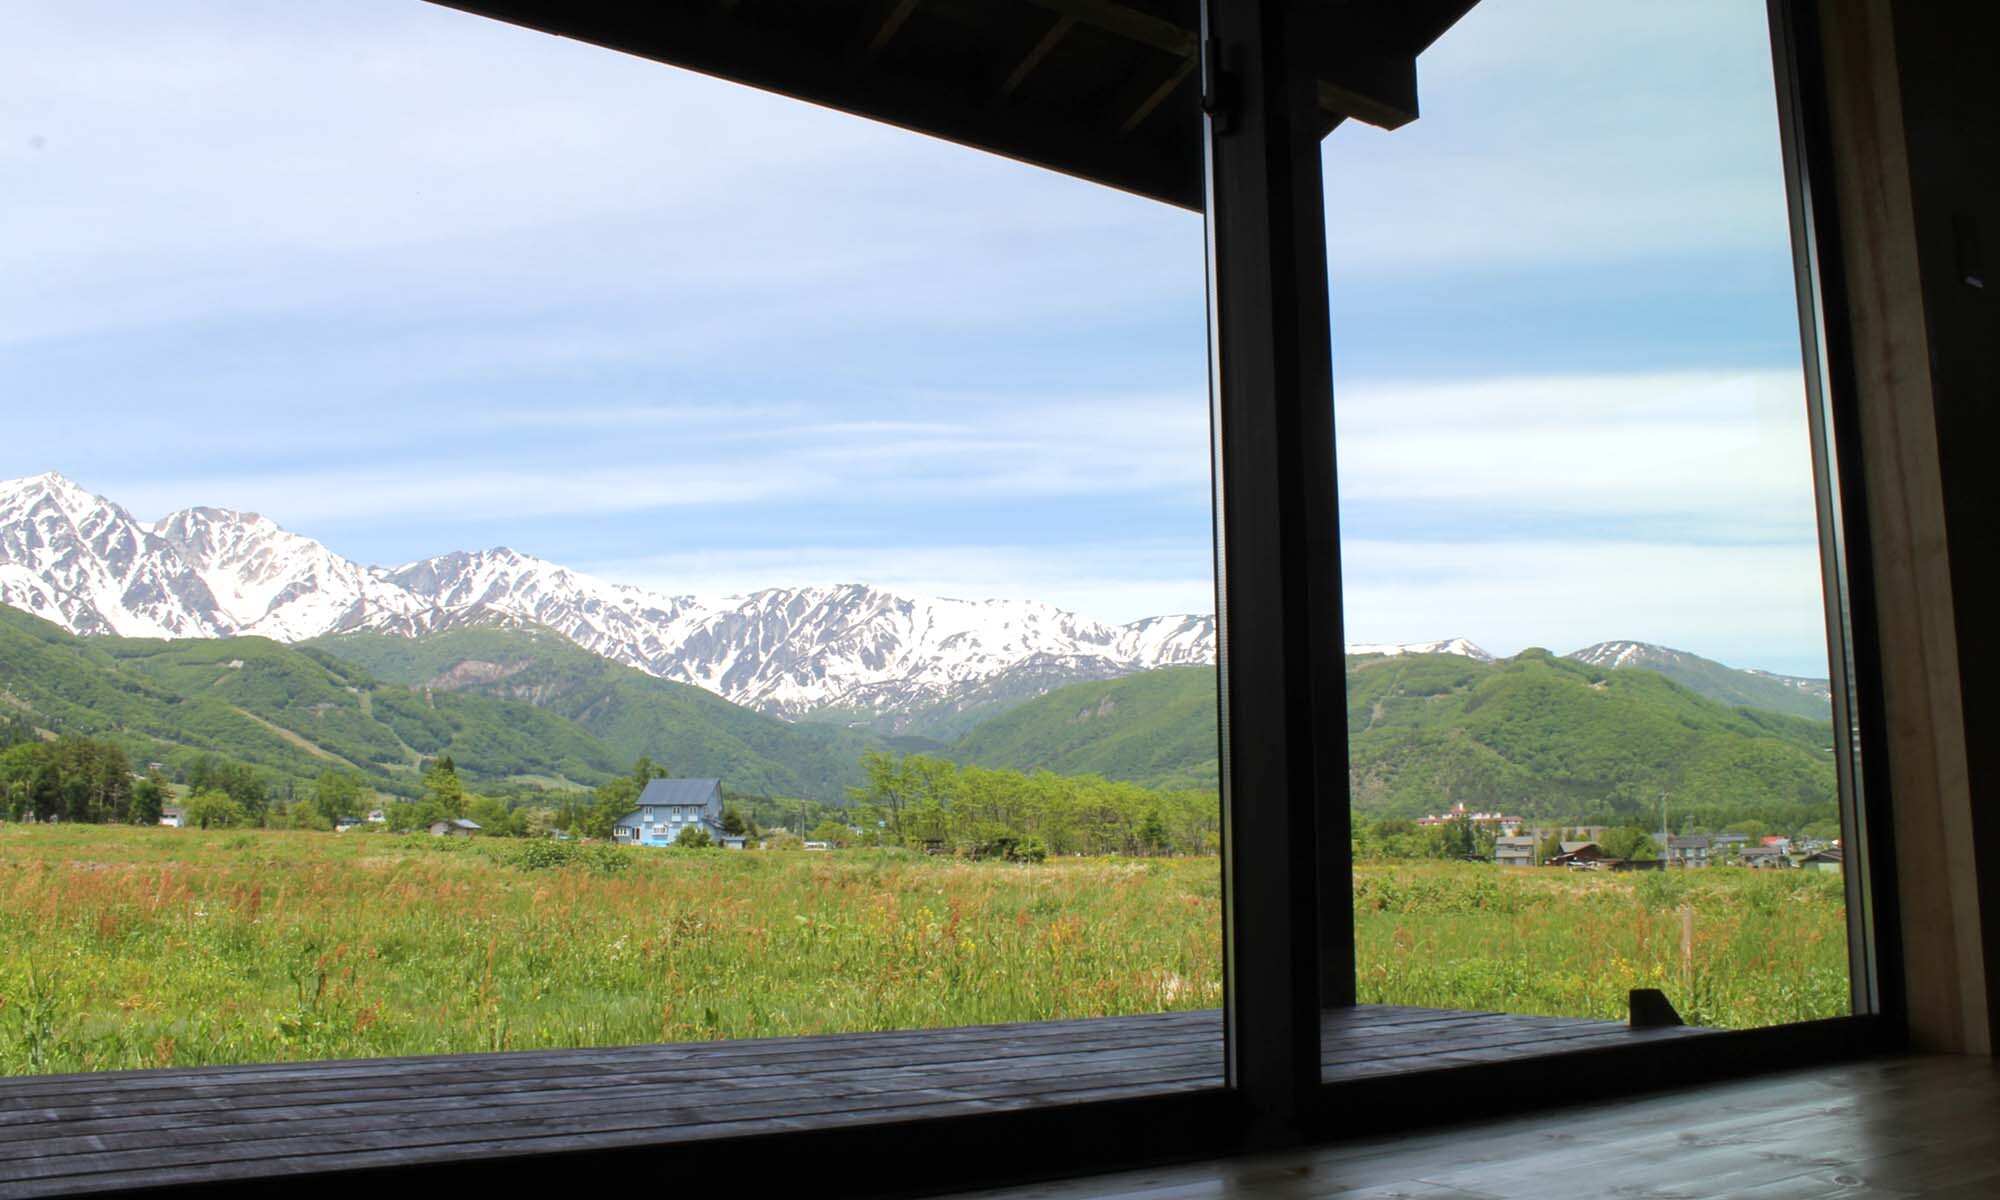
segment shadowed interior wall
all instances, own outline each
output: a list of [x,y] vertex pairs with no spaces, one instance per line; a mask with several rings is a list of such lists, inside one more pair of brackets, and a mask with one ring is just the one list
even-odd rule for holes
[[1990,466],[2000,374],[1996,369],[1996,312],[1992,289],[1980,287],[1977,241],[2000,227],[1995,220],[1994,9],[1980,5],[1927,6],[1871,0],[1820,6],[1855,385],[1859,401],[1884,667],[1883,677],[1910,1039],[1914,1048],[1991,1054],[2000,1018],[2000,854],[1992,851],[2000,831],[2000,698],[1989,684],[2000,650],[1991,622],[1996,516],[2000,516],[2000,480]]

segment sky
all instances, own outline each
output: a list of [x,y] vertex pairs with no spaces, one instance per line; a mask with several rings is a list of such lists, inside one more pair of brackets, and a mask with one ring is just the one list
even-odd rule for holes
[[[503,544],[617,581],[705,596],[808,583],[859,582],[923,594],[1041,599],[1106,621],[1213,608],[1200,217],[919,135],[411,0],[75,2],[12,12],[0,79],[0,479],[57,469],[148,519],[197,503],[259,512],[368,564]],[[1324,145],[1348,640],[1470,638],[1498,654],[1632,637],[1791,674],[1826,673],[1804,409],[1763,5],[1752,0],[1655,5],[1487,0],[1421,59],[1422,119],[1394,133],[1345,124]]]

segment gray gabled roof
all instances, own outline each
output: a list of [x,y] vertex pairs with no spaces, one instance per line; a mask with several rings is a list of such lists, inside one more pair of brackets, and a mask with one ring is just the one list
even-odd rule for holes
[[1684,849],[1705,849],[1710,847],[1711,843],[1709,838],[1703,835],[1676,835],[1669,838],[1668,842],[1669,848]]
[[719,805],[721,800],[719,778],[686,778],[682,779],[653,779],[648,782],[636,802],[640,807],[656,805]]

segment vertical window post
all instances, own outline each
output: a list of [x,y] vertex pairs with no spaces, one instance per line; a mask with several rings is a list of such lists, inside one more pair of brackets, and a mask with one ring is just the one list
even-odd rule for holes
[[1353,1002],[1353,968],[1345,704],[1324,219],[1314,81],[1285,25],[1293,0],[1203,0],[1202,47],[1211,387],[1216,507],[1228,1068],[1230,1082],[1244,1098],[1253,1137],[1285,1137],[1310,1115],[1320,1084],[1319,1027],[1321,1005]]

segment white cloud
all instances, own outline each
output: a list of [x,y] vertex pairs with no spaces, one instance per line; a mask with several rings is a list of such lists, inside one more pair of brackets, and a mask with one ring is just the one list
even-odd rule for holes
[[1503,656],[1536,645],[1562,654],[1601,640],[1643,640],[1685,649],[1732,664],[1825,677],[1825,630],[1816,547],[1733,547],[1698,544],[1643,544],[1596,540],[1528,540],[1418,544],[1352,540],[1343,544],[1347,638],[1351,641],[1402,641],[1462,635]]
[[[654,412],[668,430],[592,419],[595,439],[580,445],[524,447],[499,464],[484,460],[484,450],[461,456],[411,457],[397,465],[202,476],[164,476],[116,484],[114,498],[151,517],[194,503],[259,511],[308,532],[314,522],[616,514],[653,510],[730,510],[761,502],[829,499],[880,503],[888,513],[925,501],[1163,494],[1197,500],[1207,492],[1207,415],[1198,397],[1121,397],[1053,403],[1004,397],[956,396],[937,400],[939,420],[830,422],[807,408],[766,406],[710,412],[682,405]],[[559,425],[565,410],[507,410],[507,422]]]
[[1694,522],[1712,527],[1722,540],[1735,540],[1733,530],[1796,529],[1813,521],[1813,487],[1802,378],[1795,371],[1761,370],[1522,378],[1432,385],[1361,385],[1339,392],[1340,484],[1344,501],[1457,503],[1474,513],[1501,508],[1543,514],[1552,522],[1625,516]]
[[1450,29],[1418,62],[1423,117],[1392,133],[1346,122],[1325,143],[1330,253],[1338,272],[1462,271],[1496,263],[1549,268],[1677,255],[1783,248],[1788,236],[1768,36],[1763,6],[1738,0],[1698,0],[1645,4],[1579,0],[1487,0]]

